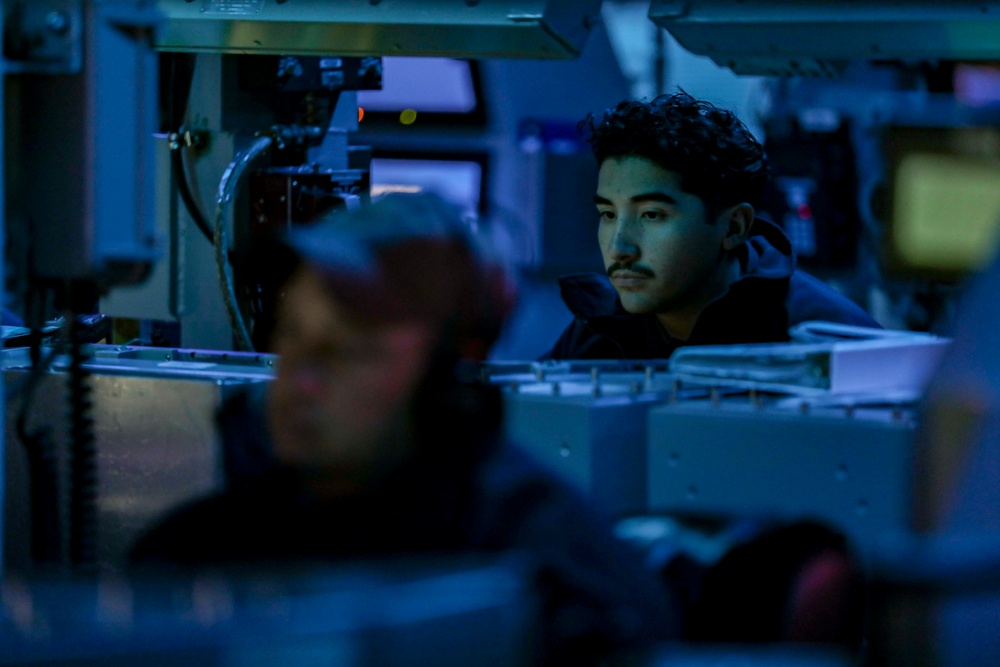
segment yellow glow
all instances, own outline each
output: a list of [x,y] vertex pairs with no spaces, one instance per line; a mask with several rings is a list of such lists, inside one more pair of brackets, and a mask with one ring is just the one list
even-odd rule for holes
[[974,270],[982,268],[995,255],[1000,234],[1000,164],[939,154],[916,153],[906,156],[900,161],[895,180],[893,227],[896,249],[903,260],[912,265],[947,270]]
[[404,125],[410,125],[414,123],[417,117],[417,112],[413,109],[404,109],[400,114],[400,122]]

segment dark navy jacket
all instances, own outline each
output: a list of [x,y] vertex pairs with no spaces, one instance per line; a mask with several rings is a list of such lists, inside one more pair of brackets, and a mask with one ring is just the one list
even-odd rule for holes
[[[639,555],[612,535],[609,522],[598,516],[577,492],[559,481],[499,435],[500,396],[495,387],[481,387],[490,414],[445,417],[439,413],[431,422],[441,431],[429,435],[434,446],[382,476],[376,488],[360,496],[332,502],[313,497],[292,471],[266,465],[248,468],[243,460],[243,474],[223,493],[196,501],[174,512],[141,538],[132,551],[132,563],[164,567],[267,563],[355,561],[383,557],[519,552],[538,568],[547,662],[585,664],[605,654],[677,636],[679,629],[674,603],[646,570]],[[240,447],[241,454],[259,462],[268,448],[258,399],[243,399],[243,404],[227,405],[220,417],[226,448]]]
[[759,217],[753,224],[753,232],[741,251],[741,276],[726,293],[708,305],[700,315],[687,342],[669,336],[652,314],[634,315],[625,311],[615,289],[606,277],[596,273],[568,275],[560,279],[562,297],[575,318],[542,359],[640,359],[667,358],[681,345],[693,345],[778,342],[789,341],[788,328],[804,321],[819,320],[859,326],[880,327],[878,323],[860,307],[819,280],[795,268],[795,256],[789,240],[777,226]]

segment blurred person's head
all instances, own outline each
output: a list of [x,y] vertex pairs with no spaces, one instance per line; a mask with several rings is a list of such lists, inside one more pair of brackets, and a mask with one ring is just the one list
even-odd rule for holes
[[276,376],[269,391],[267,417],[278,461],[326,483],[332,493],[349,492],[377,471],[414,455],[419,447],[430,447],[428,433],[436,420],[461,420],[461,415],[445,414],[477,409],[456,398],[467,381],[461,376],[467,362],[482,361],[498,335],[513,301],[511,286],[503,270],[485,256],[458,210],[435,195],[391,194],[353,212],[341,211],[315,226],[294,231],[287,241],[297,260],[279,306],[272,348],[280,356]]
[[624,101],[600,116],[589,115],[579,125],[600,166],[595,202],[599,215],[598,237],[607,271],[627,312],[656,314],[670,334],[685,339],[702,308],[727,290],[738,272],[736,252],[748,238],[754,218],[754,207],[766,183],[768,170],[762,146],[733,113],[680,92],[645,101]]

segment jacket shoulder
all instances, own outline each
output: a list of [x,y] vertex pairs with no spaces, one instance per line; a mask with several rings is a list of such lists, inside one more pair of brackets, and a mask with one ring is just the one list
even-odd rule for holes
[[809,320],[818,320],[858,326],[882,328],[861,306],[812,275],[797,269],[790,278],[787,305],[790,326]]
[[618,310],[618,297],[617,292],[606,277],[597,273],[580,273],[562,276],[559,280],[561,295],[563,300],[569,309],[575,316],[587,319],[615,314]]

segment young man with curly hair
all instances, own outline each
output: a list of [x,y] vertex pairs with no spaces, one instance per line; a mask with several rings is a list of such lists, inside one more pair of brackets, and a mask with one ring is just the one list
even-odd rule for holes
[[595,201],[599,218],[597,233],[607,274],[578,274],[560,278],[562,296],[575,318],[543,359],[616,359],[666,358],[682,345],[751,343],[788,341],[788,327],[804,321],[819,320],[871,327],[879,326],[862,308],[812,276],[796,269],[791,242],[775,224],[757,215],[754,207],[763,192],[768,176],[767,160],[761,145],[734,114],[681,91],[646,101],[624,101],[601,116],[588,115],[579,125],[600,166]]

